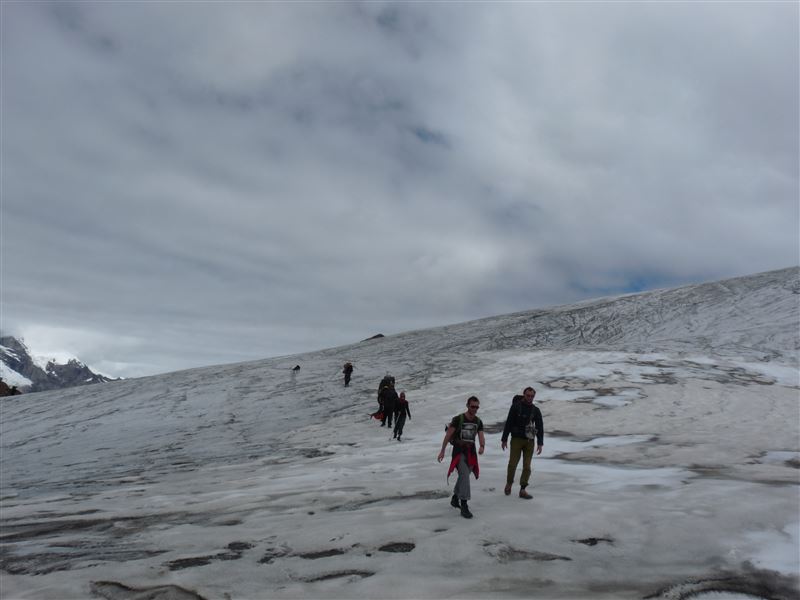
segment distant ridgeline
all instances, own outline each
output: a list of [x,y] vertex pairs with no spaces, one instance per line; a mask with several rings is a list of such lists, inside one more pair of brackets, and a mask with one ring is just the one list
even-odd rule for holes
[[33,360],[27,347],[13,336],[0,337],[0,362],[4,366],[0,373],[5,383],[10,386],[15,385],[21,392],[34,392],[65,388],[95,383],[107,382],[113,379],[95,373],[84,364],[77,359],[72,359],[63,365],[51,360],[43,368]]

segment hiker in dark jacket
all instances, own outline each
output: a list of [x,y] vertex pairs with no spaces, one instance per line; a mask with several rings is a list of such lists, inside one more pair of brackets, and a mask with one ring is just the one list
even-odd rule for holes
[[385,422],[384,415],[385,413],[383,401],[384,395],[384,388],[388,387],[395,379],[387,373],[382,379],[379,384],[377,393],[378,411],[371,415],[381,421],[383,427]]
[[392,379],[386,386],[381,389],[380,401],[383,408],[383,418],[380,426],[386,426],[388,421],[388,427],[392,428],[392,421],[397,406],[398,396],[394,386],[394,380]]
[[399,395],[396,411],[394,432],[393,433],[393,438],[400,442],[406,418],[407,415],[409,419],[411,418],[409,405],[406,399],[405,392],[401,391]]
[[386,374],[382,379],[378,386],[377,393],[377,398],[379,406],[379,411],[383,412],[382,396],[384,388],[394,383],[394,379],[390,374]]
[[507,471],[507,478],[504,490],[505,495],[510,495],[515,476],[516,469],[521,455],[523,459],[523,466],[520,481],[519,497],[525,499],[533,498],[526,490],[530,479],[532,457],[535,449],[537,455],[541,454],[543,446],[543,421],[540,409],[533,404],[535,390],[531,387],[526,387],[522,396],[515,396],[507,417],[501,441],[502,450],[506,450],[509,433],[511,437],[511,447]]
[[348,387],[351,379],[352,373],[354,368],[351,362],[346,362],[343,367],[344,379],[344,387]]

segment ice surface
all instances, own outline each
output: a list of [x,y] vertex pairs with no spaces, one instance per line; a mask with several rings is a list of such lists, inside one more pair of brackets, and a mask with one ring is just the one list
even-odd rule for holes
[[[795,339],[775,333],[797,322],[797,302],[785,302],[780,293],[797,288],[794,275],[788,283],[728,284],[724,303],[714,291],[678,297],[690,312],[672,306],[674,293],[625,297],[625,307],[635,306],[638,320],[609,304],[517,315],[389,337],[300,356],[194,370],[25,396],[25,403],[1,401],[2,598],[59,599],[97,597],[118,600],[182,598],[631,598],[742,597],[797,598],[799,573],[800,403],[790,372],[799,365]],[[472,480],[471,522],[450,507],[446,467],[435,460],[448,422],[473,394],[479,395],[487,442],[479,480]],[[512,396],[534,384],[545,425],[544,454],[535,458],[531,502],[503,494],[508,452],[501,449],[500,434]],[[378,380],[389,370],[406,391],[412,413],[400,444],[371,417]],[[574,345],[595,331],[598,323],[609,330],[607,344]],[[345,359],[357,365],[350,388],[344,388],[338,374]],[[589,323],[583,334],[541,324],[575,322]],[[652,307],[672,319],[671,324],[656,320]],[[530,346],[531,337],[559,344]],[[759,323],[746,334],[735,333],[747,323]]]

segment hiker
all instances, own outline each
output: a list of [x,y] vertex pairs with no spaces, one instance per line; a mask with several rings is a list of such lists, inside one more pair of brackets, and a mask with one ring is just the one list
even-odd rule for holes
[[389,380],[387,385],[383,387],[381,391],[380,400],[383,412],[383,418],[381,424],[382,427],[387,425],[388,420],[388,427],[391,428],[394,414],[396,410],[398,400],[398,396],[394,386],[394,379],[393,377]]
[[382,379],[379,384],[377,394],[378,410],[369,416],[382,421],[382,427],[385,420],[384,414],[385,416],[383,401],[383,392],[384,388],[389,386],[389,384],[394,382],[394,378],[387,373]]
[[[440,463],[444,459],[445,449],[449,442],[453,445],[451,465],[448,470],[448,479],[454,469],[458,469],[458,476],[450,504],[456,508],[460,508],[461,516],[465,518],[473,518],[467,503],[471,499],[469,473],[473,472],[477,480],[479,476],[479,468],[477,454],[483,454],[485,446],[484,429],[481,419],[476,416],[481,402],[476,396],[471,396],[466,403],[467,411],[454,417],[447,428],[443,441],[441,450],[437,458]],[[475,442],[476,435],[480,445],[476,455]]]
[[519,497],[525,499],[533,498],[526,490],[530,480],[532,457],[535,449],[537,455],[541,454],[543,447],[543,421],[540,409],[532,403],[536,392],[532,387],[525,387],[522,396],[516,395],[509,410],[501,440],[501,448],[505,451],[509,434],[511,435],[511,447],[508,464],[506,485],[504,489],[505,495],[510,495],[515,476],[516,469],[521,455],[523,459],[523,465],[520,480],[520,486]]
[[407,415],[409,419],[411,418],[409,405],[406,399],[405,391],[400,391],[396,409],[395,424],[393,434],[393,438],[400,442],[403,431]]
[[[391,378],[387,373],[382,379],[378,387],[377,393],[378,411],[371,415],[382,421],[384,412],[382,392],[383,392],[384,387],[388,386],[388,384]],[[379,417],[376,415],[380,415]]]
[[348,387],[350,382],[352,373],[354,368],[351,362],[347,361],[344,365],[343,369],[344,377],[344,387]]

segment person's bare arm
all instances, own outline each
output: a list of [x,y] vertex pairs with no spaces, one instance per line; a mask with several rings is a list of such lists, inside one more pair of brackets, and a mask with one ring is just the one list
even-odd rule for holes
[[454,426],[450,425],[448,428],[443,440],[442,447],[437,459],[439,463],[444,459],[445,451],[447,445],[454,434],[455,430]]

